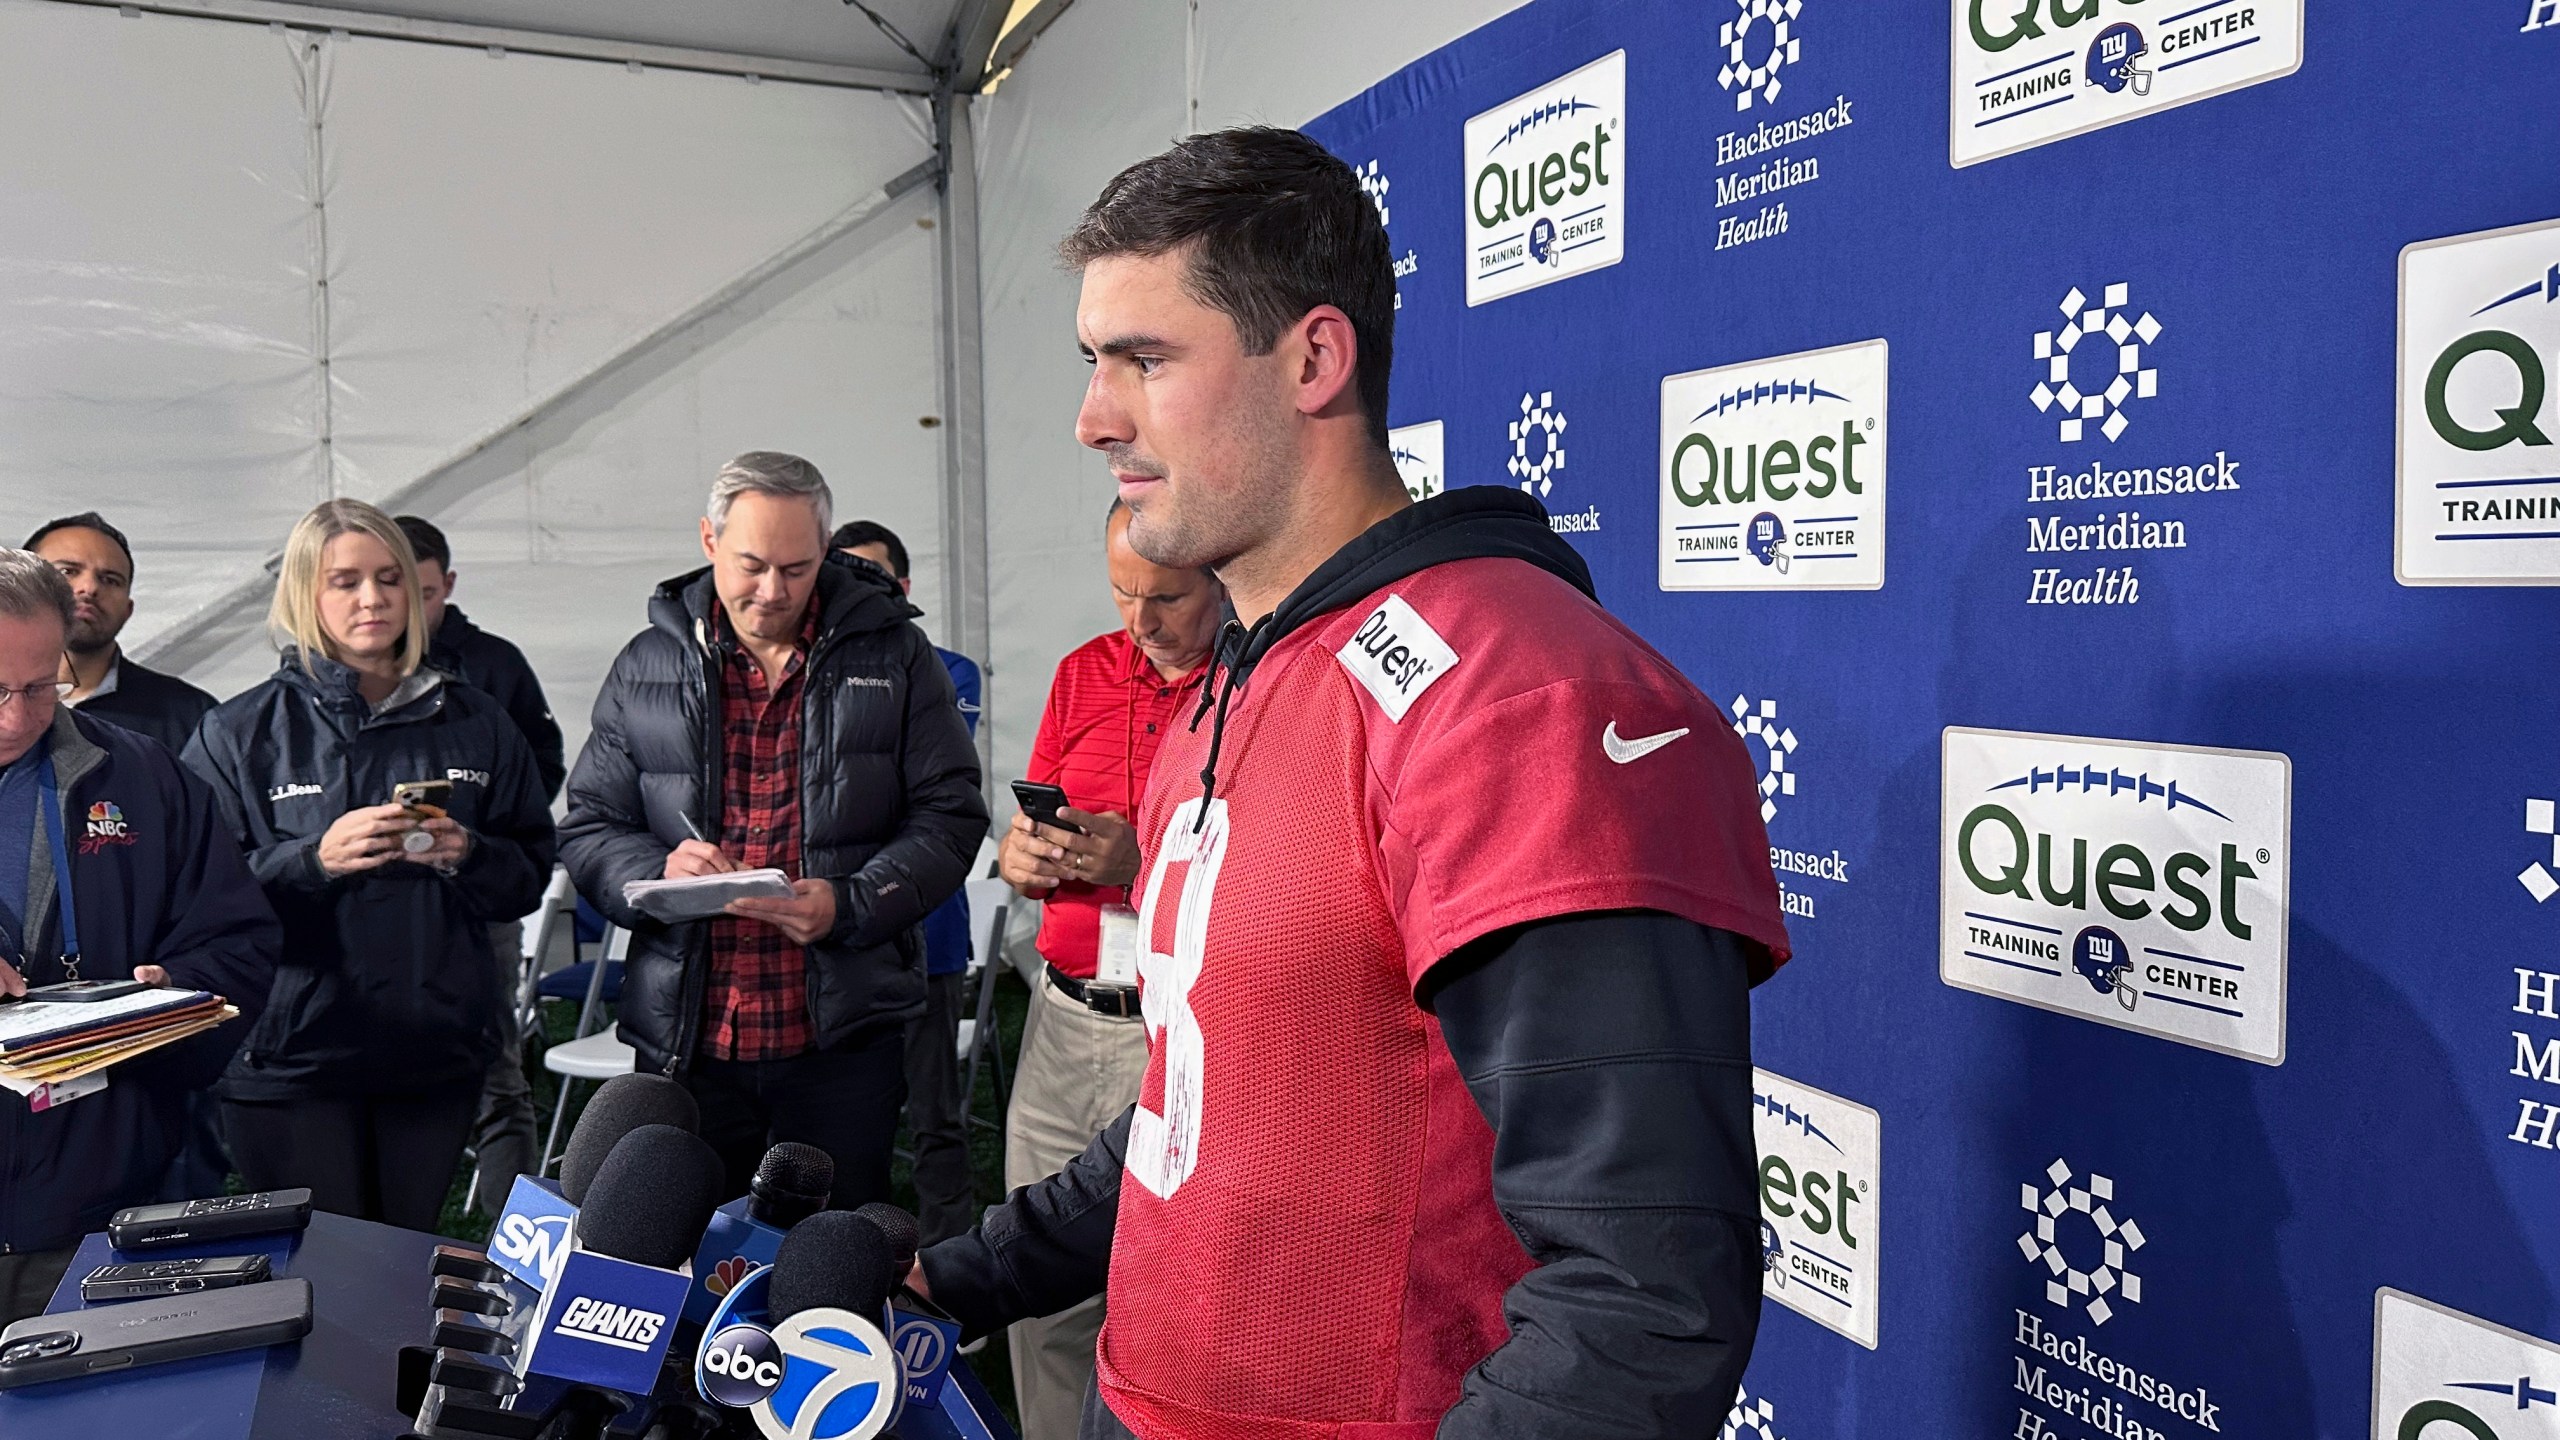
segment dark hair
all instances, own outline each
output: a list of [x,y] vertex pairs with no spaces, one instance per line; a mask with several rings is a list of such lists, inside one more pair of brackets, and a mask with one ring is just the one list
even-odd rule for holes
[[879,522],[868,520],[856,520],[839,527],[832,536],[828,548],[837,552],[871,544],[884,545],[888,553],[890,570],[895,578],[905,580],[909,578],[910,559],[906,548],[897,535]]
[[437,563],[441,569],[448,571],[452,569],[451,552],[445,535],[438,527],[421,517],[403,514],[393,521],[408,539],[417,561],[422,564],[429,561]]
[[1268,354],[1281,334],[1318,305],[1336,305],[1350,318],[1357,345],[1355,385],[1374,443],[1384,449],[1396,294],[1391,253],[1378,210],[1348,166],[1302,133],[1267,127],[1249,127],[1195,135],[1126,169],[1109,182],[1059,247],[1062,258],[1073,269],[1116,255],[1160,256],[1191,246],[1186,287],[1196,300],[1231,317],[1247,354]]
[[30,552],[49,535],[60,530],[72,528],[83,528],[95,531],[114,541],[124,551],[130,570],[133,560],[133,549],[123,532],[108,522],[97,512],[91,511],[52,520],[39,528],[29,537],[21,548]]

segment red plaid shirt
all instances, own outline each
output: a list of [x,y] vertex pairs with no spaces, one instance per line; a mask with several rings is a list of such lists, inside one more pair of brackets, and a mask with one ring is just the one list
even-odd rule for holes
[[[799,879],[803,860],[800,771],[803,672],[818,628],[814,600],[779,683],[764,674],[730,628],[724,611],[715,613],[716,633],[728,643],[722,685],[723,788],[719,832],[710,838],[746,868],[773,867]],[[804,1053],[815,1045],[808,1004],[806,950],[766,923],[726,916],[711,920],[709,981],[706,988],[701,1053],[721,1060],[768,1061]]]

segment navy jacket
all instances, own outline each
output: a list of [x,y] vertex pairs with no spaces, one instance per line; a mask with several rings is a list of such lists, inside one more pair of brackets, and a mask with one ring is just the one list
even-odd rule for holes
[[[358,693],[355,672],[333,660],[315,660],[312,674],[288,651],[275,677],[212,711],[185,757],[213,786],[231,830],[284,925],[286,944],[267,1009],[221,1082],[227,1099],[256,1102],[475,1086],[496,1052],[500,988],[487,927],[535,910],[553,862],[556,838],[530,751],[512,720],[487,695],[422,668],[376,711]],[[455,782],[447,809],[476,839],[453,876],[403,860],[340,879],[325,874],[315,853],[322,833],[348,810],[388,803],[399,782],[442,778]]]
[[[871,1026],[902,1022],[923,1011],[926,989],[920,921],[959,887],[989,823],[977,760],[948,672],[913,619],[917,613],[885,570],[866,561],[837,556],[821,567],[813,599],[820,617],[802,684],[801,875],[834,882],[837,918],[833,931],[806,949],[808,1010],[819,1047],[834,1047]],[[718,602],[708,567],[662,583],[649,604],[651,627],[626,644],[598,692],[591,734],[569,782],[561,854],[580,892],[610,919],[633,931],[617,1022],[644,1069],[674,1074],[693,1059],[709,972],[708,923],[661,924],[637,913],[622,898],[626,881],[661,877],[668,853],[688,835],[688,819],[716,839],[723,795],[720,678],[724,662],[710,614]]]
[[204,715],[217,703],[212,695],[178,678],[142,666],[127,656],[120,655],[116,664],[116,686],[112,691],[83,700],[78,708],[85,715],[105,720],[157,740],[174,755],[183,751]]
[[493,697],[520,729],[532,750],[546,805],[557,798],[566,776],[565,742],[539,681],[521,650],[514,644],[477,626],[458,608],[448,607],[429,645],[426,664]]
[[[115,1066],[106,1089],[35,1114],[15,1095],[0,1094],[0,1252],[59,1249],[100,1228],[116,1209],[150,1200],[183,1136],[185,1096],[213,1082],[263,1009],[283,938],[277,919],[228,834],[214,794],[157,742],[67,708],[58,711],[51,735],[78,918],[82,979],[124,978],[142,963],[167,967],[174,984],[222,994],[243,1011],[242,1019]],[[39,823],[29,890],[30,984],[63,980],[51,852]]]

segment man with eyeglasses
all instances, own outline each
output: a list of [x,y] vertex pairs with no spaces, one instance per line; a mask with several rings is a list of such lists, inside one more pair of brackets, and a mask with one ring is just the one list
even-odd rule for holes
[[51,561],[27,551],[0,549],[0,1005],[23,1004],[30,989],[69,980],[137,979],[225,995],[244,1011],[244,1019],[111,1067],[105,1088],[35,1111],[13,1093],[0,1097],[0,1324],[42,1311],[83,1234],[102,1229],[114,1210],[151,1199],[182,1136],[185,1097],[217,1079],[268,993],[282,930],[220,818],[213,794],[163,746],[63,705],[72,683],[58,679],[77,610],[72,587]]
[[182,752],[204,715],[217,703],[212,695],[176,677],[143,666],[124,655],[117,639],[133,615],[134,556],[124,534],[94,511],[52,520],[31,535],[24,548],[53,564],[69,584],[76,605],[65,650],[63,678],[73,684],[68,701],[88,713],[160,741],[173,753]]

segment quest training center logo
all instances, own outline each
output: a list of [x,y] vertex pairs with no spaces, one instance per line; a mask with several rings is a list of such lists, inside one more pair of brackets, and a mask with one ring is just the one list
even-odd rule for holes
[[1470,307],[1620,262],[1624,254],[1626,163],[1623,123],[1625,112],[1625,52],[1621,49],[1466,121],[1463,132],[1467,217],[1466,301]]
[[1661,390],[1658,586],[1665,591],[1880,589],[1884,583],[1888,343],[1879,339],[1664,377]]
[[1388,438],[1389,452],[1409,498],[1416,502],[1444,492],[1446,486],[1445,447],[1443,422],[1432,420],[1389,430]]
[[1942,740],[1941,979],[1958,988],[2271,1065],[2283,1063],[2288,978],[2290,761],[2284,754],[1949,727]]
[[1871,1350],[1877,1347],[1880,1310],[1879,1251],[1880,1120],[1877,1111],[1756,1067],[1753,1073],[1754,1128],[1758,1151],[1764,1295]]
[[2375,1291],[2371,1440],[2560,1440],[2560,1345],[2474,1317],[2403,1291],[2385,1287]]
[[2560,585],[2560,403],[2560,219],[2413,244],[2400,252],[2395,576],[2404,585]]
[[2303,0],[2220,0],[2177,7],[2164,17],[2138,0],[1951,0],[1950,164],[1959,168],[2292,74],[2302,63]]
[[1512,449],[1505,468],[1522,490],[1548,507],[1550,529],[1559,534],[1600,531],[1602,514],[1595,505],[1579,511],[1560,511],[1551,498],[1566,464],[1565,437],[1568,422],[1552,391],[1524,392],[1519,403],[1519,417],[1507,423],[1506,436]]

